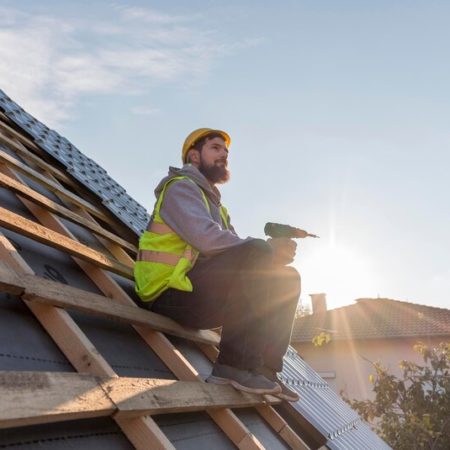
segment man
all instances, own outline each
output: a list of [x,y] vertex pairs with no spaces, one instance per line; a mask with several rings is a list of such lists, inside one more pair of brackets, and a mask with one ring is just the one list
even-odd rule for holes
[[300,277],[296,270],[285,265],[293,262],[297,243],[287,238],[272,239],[240,238],[232,227],[228,213],[220,202],[221,197],[216,185],[228,181],[229,175],[227,160],[231,138],[224,131],[204,128],[193,131],[187,138],[182,149],[183,168],[170,168],[168,176],[163,179],[155,190],[157,200],[147,231],[141,236],[138,259],[135,266],[136,290],[146,308],[169,317],[186,326],[203,329],[222,327],[220,353],[207,382],[232,385],[243,391],[261,394],[273,394],[290,401],[298,401],[298,395],[278,380],[277,375],[282,369],[282,360],[289,344],[294,316],[300,292]]

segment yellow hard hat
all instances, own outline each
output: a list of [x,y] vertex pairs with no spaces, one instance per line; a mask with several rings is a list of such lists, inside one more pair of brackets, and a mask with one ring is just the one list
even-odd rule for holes
[[183,145],[182,150],[182,159],[184,164],[186,161],[186,156],[188,152],[197,141],[203,137],[207,135],[212,133],[216,133],[220,134],[223,138],[225,142],[227,149],[231,143],[231,139],[229,135],[225,132],[221,130],[219,130],[208,128],[201,128],[195,130],[188,135]]

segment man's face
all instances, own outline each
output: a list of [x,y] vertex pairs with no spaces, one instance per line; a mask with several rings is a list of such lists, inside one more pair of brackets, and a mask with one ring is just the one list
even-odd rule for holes
[[200,153],[200,161],[199,170],[209,181],[215,184],[218,183],[224,183],[229,180],[230,176],[227,166],[228,150],[223,139],[219,137],[216,137],[205,142]]

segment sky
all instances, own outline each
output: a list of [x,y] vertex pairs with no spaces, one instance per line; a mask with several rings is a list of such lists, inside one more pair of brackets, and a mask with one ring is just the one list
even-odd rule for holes
[[349,304],[362,297],[383,297],[446,308],[450,308],[450,37],[448,1],[346,1],[324,0],[270,1],[202,0],[178,1],[62,1],[0,0],[0,89],[37,118],[66,137],[85,154],[97,162],[142,205],[150,211],[154,203],[153,189],[170,165],[179,167],[182,142],[193,129],[204,127],[224,129],[231,135],[230,157],[231,181],[220,189],[236,230],[242,236],[264,237],[263,228],[267,221],[289,224],[319,235],[320,239],[300,239],[294,266],[302,273],[302,301],[306,306],[312,293],[326,293],[329,309]]

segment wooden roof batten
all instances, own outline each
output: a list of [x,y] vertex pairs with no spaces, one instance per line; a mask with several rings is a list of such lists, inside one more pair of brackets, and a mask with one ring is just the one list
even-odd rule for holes
[[[62,186],[47,162],[40,163],[39,156],[30,152],[18,137],[19,133],[5,135],[5,127],[0,127],[0,142],[17,153],[17,159],[0,149],[0,185],[15,194],[36,221],[28,219],[5,208],[0,208],[0,224],[6,228],[69,254],[103,294],[99,295],[38,277],[4,234],[0,235],[0,253],[3,263],[0,267],[0,290],[20,297],[71,363],[80,374],[76,381],[89,387],[94,399],[104,399],[93,409],[75,404],[74,411],[51,415],[48,411],[27,418],[13,417],[12,409],[10,417],[0,416],[0,424],[48,423],[50,416],[62,420],[72,417],[107,415],[113,418],[136,449],[161,448],[173,448],[172,444],[148,414],[162,413],[163,409],[152,409],[148,404],[124,414],[113,398],[105,394],[105,383],[124,383],[121,388],[130,389],[125,380],[118,376],[112,368],[66,311],[72,309],[132,324],[143,339],[180,381],[179,388],[208,394],[210,401],[189,406],[206,412],[238,448],[247,449],[263,448],[262,444],[229,408],[253,406],[283,441],[292,448],[307,448],[301,439],[286,422],[270,405],[279,401],[272,397],[250,396],[228,389],[217,389],[203,383],[196,370],[161,332],[197,342],[209,359],[214,360],[218,338],[213,332],[187,329],[166,318],[138,308],[134,302],[109,272],[131,280],[135,245],[102,228],[96,218],[108,223],[108,218],[94,205],[87,202]],[[79,242],[59,218],[64,217],[98,236],[99,251]],[[23,386],[25,377],[31,385],[44,374],[20,373],[0,373],[10,388],[14,387],[14,379]],[[32,179],[57,196],[65,206],[58,205],[30,188],[21,174]],[[169,412],[187,411],[179,395]],[[147,378],[146,383],[153,383],[163,394],[165,382]],[[64,374],[47,374],[48,379],[64,380]],[[39,398],[31,394],[22,400],[29,403]],[[19,161],[25,153],[28,163]],[[219,401],[219,392],[227,400]],[[1,401],[6,401],[6,396],[0,396]],[[64,394],[58,391],[55,396]],[[147,394],[151,397],[150,387]]]

